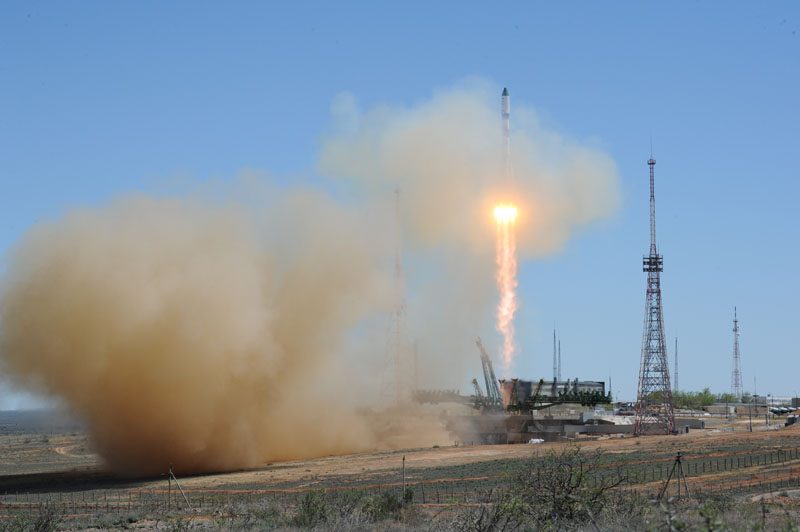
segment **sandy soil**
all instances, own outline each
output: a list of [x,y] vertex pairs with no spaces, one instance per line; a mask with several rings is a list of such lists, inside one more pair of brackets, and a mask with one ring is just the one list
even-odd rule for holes
[[[399,451],[380,451],[267,464],[254,470],[192,476],[176,471],[182,485],[188,490],[223,490],[231,488],[269,490],[296,483],[298,487],[318,485],[326,479],[349,476],[358,477],[366,481],[388,471],[400,471],[404,455],[409,472],[497,460],[518,459],[563,448],[566,443],[542,443],[538,444],[497,445],[407,449]],[[599,449],[610,454],[620,454],[620,461],[630,465],[639,462],[655,463],[672,461],[673,452],[681,451],[688,460],[694,457],[724,457],[747,451],[800,447],[800,425],[778,430],[749,432],[739,423],[715,425],[713,429],[699,430],[677,436],[617,437],[579,441],[582,449],[588,451]],[[6,436],[0,444],[8,460],[0,473],[1,488],[12,490],[31,481],[33,476],[48,475],[59,476],[70,483],[86,476],[86,482],[116,483],[114,474],[104,473],[99,457],[91,453],[90,446],[85,435],[80,433],[31,438],[23,435]],[[130,480],[120,479],[130,488],[161,489],[165,478]],[[623,457],[627,453],[644,453],[642,457]]]
[[[391,469],[401,469],[404,455],[407,469],[423,469],[504,459],[523,458],[563,448],[566,443],[542,443],[538,444],[497,445],[413,449],[398,451],[382,451],[341,456],[334,456],[270,464],[255,470],[191,477],[181,482],[190,489],[203,488],[222,488],[226,485],[256,483],[266,489],[286,481],[312,481],[319,478],[346,475],[358,475],[367,476],[371,473]],[[694,456],[728,456],[738,453],[737,448],[745,445],[766,450],[800,446],[800,425],[784,429],[765,432],[699,430],[677,436],[660,436],[613,438],[579,442],[582,449],[589,451],[599,449],[607,453],[625,453],[638,452],[662,454],[668,450],[681,451],[689,460]],[[673,457],[643,461],[650,462],[671,462]],[[625,460],[627,464],[635,463]]]

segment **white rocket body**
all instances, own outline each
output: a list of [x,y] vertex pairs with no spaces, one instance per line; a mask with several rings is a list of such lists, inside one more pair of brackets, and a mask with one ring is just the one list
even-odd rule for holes
[[511,161],[510,130],[510,97],[507,88],[504,88],[501,98],[501,110],[504,150],[504,155],[505,179],[510,180],[513,175]]

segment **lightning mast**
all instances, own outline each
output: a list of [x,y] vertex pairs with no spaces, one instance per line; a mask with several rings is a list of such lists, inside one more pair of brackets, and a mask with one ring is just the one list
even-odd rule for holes
[[736,310],[735,306],[734,313],[734,325],[733,330],[734,336],[733,365],[731,383],[731,393],[740,400],[743,394],[743,390],[739,344],[739,328]]
[[674,382],[673,391],[679,391],[679,386],[678,363],[678,339],[676,335],[675,339],[675,343],[674,366]]
[[554,328],[553,337],[553,377],[554,381],[558,381],[558,367],[557,350],[556,331]]
[[561,367],[561,347],[560,338],[558,341],[558,360],[557,377],[557,381],[561,381],[562,377]]
[[407,404],[413,399],[414,391],[414,370],[412,366],[406,309],[405,288],[405,281],[402,264],[402,235],[400,219],[400,189],[395,189],[394,193],[396,221],[394,275],[395,305],[392,311],[389,330],[389,354],[392,378],[384,388],[385,392],[394,392],[393,402],[397,406]]
[[656,162],[651,155],[648,161],[650,172],[650,254],[643,258],[643,271],[648,274],[646,297],[646,306],[638,388],[634,432],[636,436],[651,433],[671,434],[675,431],[674,413],[664,329],[660,283],[660,274],[663,270],[663,256],[658,254],[656,243],[655,201],[654,186],[654,167]]

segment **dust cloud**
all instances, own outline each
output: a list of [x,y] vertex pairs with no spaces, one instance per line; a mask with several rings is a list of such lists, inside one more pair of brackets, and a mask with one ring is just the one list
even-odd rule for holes
[[401,187],[403,241],[409,297],[409,334],[420,340],[425,379],[420,385],[457,387],[462,377],[454,363],[474,357],[474,333],[491,322],[493,237],[490,212],[496,199],[511,194],[521,207],[519,245],[524,257],[535,257],[558,251],[575,228],[611,214],[619,200],[615,164],[607,156],[539,128],[532,111],[522,112],[513,139],[515,178],[510,184],[500,181],[498,98],[484,86],[473,84],[438,93],[429,101],[408,109],[383,107],[360,113],[351,97],[341,96],[334,105],[335,129],[323,139],[317,170],[331,186],[284,187],[267,178],[241,180],[221,198],[197,192],[180,196],[127,195],[100,206],[75,209],[31,228],[10,252],[0,288],[0,351],[4,372],[16,386],[60,398],[87,422],[97,449],[112,470],[130,476],[165,472],[171,462],[179,472],[219,471],[250,467],[269,461],[451,441],[434,414],[404,415],[402,426],[393,425],[373,409],[384,372],[386,318],[393,305],[393,228],[392,188]]

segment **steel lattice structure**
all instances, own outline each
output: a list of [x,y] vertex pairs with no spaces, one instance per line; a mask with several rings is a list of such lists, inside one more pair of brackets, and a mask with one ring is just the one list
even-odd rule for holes
[[743,394],[743,390],[739,344],[739,328],[736,310],[735,306],[734,313],[734,325],[733,329],[734,337],[733,364],[731,383],[731,393],[740,400]]
[[380,401],[386,406],[399,406],[409,404],[417,393],[416,386],[416,361],[415,348],[410,341],[406,309],[406,292],[402,261],[402,236],[400,224],[400,190],[395,188],[394,195],[396,215],[395,241],[394,288],[395,304],[391,314],[387,332],[387,350],[381,385]]
[[650,169],[650,254],[643,257],[643,271],[648,274],[644,326],[635,420],[634,435],[653,433],[671,434],[675,428],[672,394],[669,372],[666,341],[664,330],[662,301],[660,285],[660,274],[663,270],[663,257],[657,253],[656,238],[654,180],[654,167],[656,162],[651,156],[648,162]]

